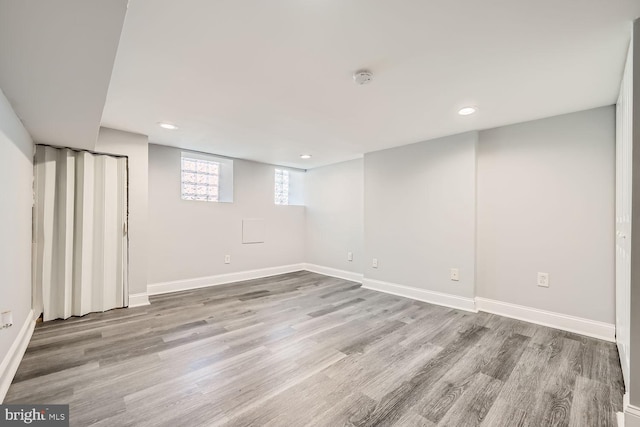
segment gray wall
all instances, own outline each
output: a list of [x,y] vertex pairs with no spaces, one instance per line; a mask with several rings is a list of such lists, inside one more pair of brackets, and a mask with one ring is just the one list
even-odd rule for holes
[[[610,106],[596,109],[493,129],[481,132],[478,152],[477,217],[477,296],[614,324],[614,275],[615,117],[615,108]],[[549,288],[537,287],[537,272],[547,272],[550,276]]]
[[[0,310],[12,310],[14,326],[7,329],[0,329],[0,363],[4,360],[28,317],[32,306],[31,270],[32,214],[33,195],[32,188],[34,146],[31,138],[14,112],[4,94],[0,90],[0,192],[1,196],[0,209],[0,271],[2,275],[0,282]],[[0,371],[0,384],[4,374]]]
[[128,156],[128,207],[129,211],[128,224],[129,250],[129,294],[143,293],[147,291],[147,278],[148,238],[149,234],[148,225],[148,136],[101,127],[99,133],[95,151],[101,153]]
[[[357,161],[311,170],[307,174],[307,262],[362,273],[367,278],[472,298],[476,296],[614,324],[614,234],[615,136],[614,107],[610,106],[510,126],[434,140],[367,154],[362,164]],[[360,223],[358,181],[363,166],[364,170],[364,226],[362,263],[346,263],[346,247],[357,245],[357,231]],[[538,271],[550,273],[550,288],[537,287]],[[450,282],[449,271],[453,266],[460,269],[460,282]],[[372,268],[371,260],[378,257],[379,268]]]
[[[363,197],[364,183],[363,158],[310,170],[306,173],[305,188],[306,222],[306,262],[327,267],[359,273],[363,272]],[[353,252],[353,261],[347,261],[347,252]]]
[[[222,203],[183,201],[180,194],[180,172],[181,150],[157,145],[149,145],[149,284],[205,277],[228,273],[300,263],[304,262],[305,222],[305,208],[301,206],[278,206],[274,204],[274,166],[241,160],[234,160],[234,203]],[[266,226],[266,243],[242,244],[242,218],[264,218]],[[232,264],[224,264],[224,254],[231,254]]]
[[[364,164],[364,225],[365,277],[417,288],[468,297],[474,297],[475,261],[475,187],[477,131],[366,154]],[[456,282],[450,280],[450,268],[459,268],[460,280]],[[377,269],[372,268],[371,259],[378,258],[379,265]]]

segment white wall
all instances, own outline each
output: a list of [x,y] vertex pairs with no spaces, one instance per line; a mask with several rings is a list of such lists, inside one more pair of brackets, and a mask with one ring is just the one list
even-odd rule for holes
[[[366,154],[364,162],[364,247],[365,257],[364,276],[368,278],[421,289],[440,292],[470,298],[474,297],[475,259],[475,187],[477,131]],[[450,281],[450,268],[459,268],[460,280],[456,282]],[[375,256],[379,263],[378,269],[372,268],[371,261]]]
[[129,250],[129,294],[135,294],[147,292],[147,279],[148,239],[149,232],[148,225],[148,136],[101,127],[99,133],[95,151],[101,153],[128,156],[128,207],[129,211],[128,224]]
[[[306,263],[362,274],[364,265],[363,240],[363,197],[364,183],[363,158],[307,171],[305,183],[306,229]],[[347,261],[347,252],[353,252],[353,261]]]
[[[613,106],[595,109],[481,132],[478,153],[478,215],[477,280],[478,296],[609,323],[614,323],[614,209],[615,127]],[[550,288],[537,287],[537,272],[547,272],[550,276]]]
[[[149,261],[148,272],[150,284],[207,277],[221,274],[302,263],[304,259],[305,223],[305,208],[301,206],[275,206],[274,201],[274,166],[241,160],[234,160],[234,203],[183,201],[180,194],[180,168],[181,150],[157,145],[149,145]],[[264,243],[242,244],[242,218],[264,218],[266,225],[266,238]],[[224,264],[224,257],[228,253],[232,258],[231,264]]]
[[[13,312],[14,326],[6,329],[0,329],[0,366],[6,368],[10,356],[9,351],[19,337],[19,332],[28,319],[32,307],[31,294],[31,255],[32,227],[31,223],[33,198],[32,186],[34,145],[31,138],[14,112],[3,92],[0,90],[0,189],[1,199],[0,206],[0,271],[2,275],[0,282],[0,311],[9,310]],[[2,369],[0,373],[0,402],[1,402],[12,375]]]
[[37,143],[90,150],[94,150],[95,143],[102,117],[129,0],[88,1],[83,0],[29,1],[10,1],[0,1],[0,85]]

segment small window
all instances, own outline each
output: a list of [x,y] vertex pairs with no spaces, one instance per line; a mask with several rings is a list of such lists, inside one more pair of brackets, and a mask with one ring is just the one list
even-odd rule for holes
[[297,170],[293,169],[275,168],[274,173],[274,203],[277,205],[302,206],[304,205],[304,179],[305,171]]
[[183,200],[212,201],[217,203],[219,196],[219,180],[220,164],[217,162],[186,157],[182,157],[182,162],[181,195]]
[[194,201],[225,202],[233,202],[233,161],[230,159],[196,153],[183,152],[181,158],[181,200]]
[[275,169],[275,205],[289,205],[289,171],[281,169]]

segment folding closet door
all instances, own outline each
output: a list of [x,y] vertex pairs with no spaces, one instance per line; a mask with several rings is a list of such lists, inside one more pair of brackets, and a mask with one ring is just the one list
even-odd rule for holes
[[616,217],[616,330],[616,341],[619,352],[625,384],[628,385],[630,366],[630,334],[631,308],[630,304],[631,290],[631,239],[632,217],[632,184],[633,172],[632,168],[633,146],[632,136],[633,108],[633,66],[631,54],[634,50],[631,44],[625,68],[619,97],[616,106],[616,199],[615,203]]
[[128,305],[127,258],[127,163],[125,158],[44,146],[38,146],[36,151],[35,174],[36,201],[34,230],[36,237],[34,261],[34,307],[42,306],[45,321],[107,310]]

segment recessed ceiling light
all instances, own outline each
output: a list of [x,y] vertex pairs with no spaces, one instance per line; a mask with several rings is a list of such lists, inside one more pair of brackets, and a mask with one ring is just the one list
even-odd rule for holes
[[179,127],[175,125],[170,123],[163,122],[159,122],[158,125],[163,128],[165,129],[172,130],[177,130],[178,128]]
[[473,114],[477,112],[477,107],[471,106],[467,106],[462,108],[458,111],[459,116],[460,115],[465,116]]
[[304,159],[309,159],[313,156],[309,154],[303,154],[299,156],[301,157],[299,158]]

